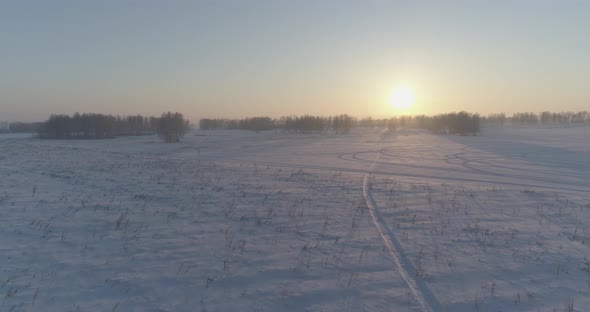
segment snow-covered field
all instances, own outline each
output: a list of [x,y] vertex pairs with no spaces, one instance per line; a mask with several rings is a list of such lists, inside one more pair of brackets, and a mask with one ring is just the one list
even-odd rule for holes
[[508,127],[485,129],[480,137],[439,136],[416,130],[386,131],[360,128],[347,135],[290,135],[277,132],[255,133],[236,131],[190,132],[180,144],[165,144],[150,136],[99,140],[50,141],[11,135],[0,135],[0,311],[495,311],[590,311],[590,127],[565,128]]

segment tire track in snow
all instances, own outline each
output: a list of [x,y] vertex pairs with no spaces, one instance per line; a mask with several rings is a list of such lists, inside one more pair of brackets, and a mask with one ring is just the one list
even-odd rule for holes
[[[209,161],[213,161],[221,162],[229,160],[237,164],[242,163],[248,163],[260,165],[284,168],[291,168],[309,170],[320,170],[352,173],[377,174],[385,176],[407,177],[412,178],[445,181],[476,183],[482,183],[503,186],[517,187],[522,189],[527,187],[548,190],[565,192],[578,195],[583,194],[584,198],[588,198],[588,189],[569,187],[560,187],[559,184],[550,185],[534,184],[523,182],[516,182],[493,180],[479,178],[461,177],[455,177],[449,174],[444,176],[415,173],[395,173],[384,171],[373,171],[369,169],[352,168],[321,165],[314,165],[308,164],[306,165],[282,162],[274,162],[259,160],[252,160],[228,157],[222,160],[201,159],[202,162]],[[575,184],[574,186],[583,186]],[[402,164],[400,167],[404,167]],[[587,187],[585,184],[583,187]]]
[[437,300],[422,280],[416,279],[412,273],[416,271],[409,260],[405,255],[401,246],[394,233],[390,230],[378,209],[371,193],[370,173],[378,162],[381,153],[382,145],[381,145],[369,172],[364,176],[363,183],[363,195],[366,204],[369,210],[374,224],[379,234],[387,248],[392,258],[393,262],[404,281],[410,289],[412,294],[421,307],[422,311],[427,312],[441,311],[440,305]]

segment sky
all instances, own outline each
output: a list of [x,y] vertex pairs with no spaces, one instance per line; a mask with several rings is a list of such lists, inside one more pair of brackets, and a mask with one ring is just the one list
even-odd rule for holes
[[[61,1],[0,0],[0,121],[28,121],[43,120],[53,113],[91,112],[126,115],[131,114],[157,115],[165,111],[177,111],[194,120],[207,117],[240,118],[248,116],[319,115],[349,114],[360,117],[380,117],[404,114],[433,114],[462,110],[484,114],[502,112],[578,111],[590,108],[590,17],[590,1],[355,1],[341,0],[207,1],[141,0]],[[398,85],[412,89],[416,101],[402,112],[389,102],[390,94]]]

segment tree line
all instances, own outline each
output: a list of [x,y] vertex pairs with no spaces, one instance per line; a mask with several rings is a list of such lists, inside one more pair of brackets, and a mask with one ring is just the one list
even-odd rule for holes
[[403,116],[386,119],[370,119],[361,121],[365,126],[380,127],[385,127],[391,130],[399,128],[406,128],[425,129],[438,134],[457,134],[462,135],[475,134],[480,131],[480,115],[474,114],[462,111],[463,112],[442,114],[431,116],[425,115]]
[[59,114],[52,114],[48,120],[41,124],[38,130],[39,137],[49,139],[98,139],[113,138],[119,136],[154,134],[158,126],[158,118],[154,117],[145,117],[140,115],[123,117],[119,116],[89,113],[81,114],[77,113],[73,115]]
[[[480,125],[503,125],[508,123],[524,125],[575,124],[590,124],[590,113],[586,111],[557,113],[545,111],[540,113],[524,112],[508,116],[503,113],[482,116],[465,112],[442,114],[433,116],[421,115],[386,118],[366,118],[358,119],[345,114],[327,117],[310,115],[296,116],[286,116],[276,119],[268,117],[255,117],[240,119],[216,119],[204,118],[199,121],[199,128],[203,130],[224,129],[237,129],[258,131],[281,129],[289,133],[317,133],[332,131],[338,134],[349,132],[352,128],[363,127],[376,127],[394,130],[399,127],[427,129],[435,133],[446,133],[467,134],[479,132]],[[97,114],[77,114],[72,115],[58,114],[51,115],[46,122],[25,122],[3,123],[0,128],[0,132],[23,133],[38,133],[41,138],[64,139],[95,139],[135,135],[158,134],[165,142],[178,142],[189,128],[188,122],[181,114],[168,112],[159,117],[145,117],[140,115],[120,116]]]
[[540,125],[561,124],[590,124],[590,114],[588,111],[568,112],[553,112],[545,111],[540,113],[526,112],[516,113],[509,117],[504,114],[492,114],[482,118],[482,122],[488,125],[503,125],[508,123],[523,125],[535,125],[542,124]]
[[466,134],[479,132],[480,122],[479,115],[465,112],[460,112],[430,116],[423,115],[413,116],[405,116],[377,119],[371,118],[357,119],[345,114],[327,117],[307,115],[301,116],[286,116],[274,120],[269,117],[258,117],[242,119],[201,119],[198,126],[203,130],[226,129],[235,129],[261,131],[263,130],[280,129],[290,133],[319,133],[331,130],[337,134],[348,133],[352,128],[363,127],[386,128],[393,130],[399,127],[428,129],[436,133]]
[[257,132],[265,130],[282,129],[290,133],[320,133],[329,130],[335,131],[337,133],[346,133],[356,125],[356,119],[350,116],[344,114],[342,115],[326,117],[309,115],[299,116],[285,116],[278,119],[273,119],[269,117],[256,117],[241,119],[213,119],[205,118],[199,120],[199,129],[204,130],[228,129],[231,130],[252,130]]
[[76,113],[72,115],[62,114],[52,114],[47,121],[40,123],[37,127],[37,132],[40,138],[49,139],[105,139],[123,136],[127,136],[157,134],[166,142],[178,142],[189,128],[188,122],[181,113],[174,113],[169,112],[161,114],[161,117],[145,117],[140,115],[126,116],[125,117],[109,115],[89,113],[82,114]]

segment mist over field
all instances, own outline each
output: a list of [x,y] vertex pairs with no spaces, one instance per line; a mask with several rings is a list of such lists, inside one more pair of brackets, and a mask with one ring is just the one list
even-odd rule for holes
[[0,303],[0,312],[152,312],[275,311],[369,312],[402,311],[431,312],[590,312],[590,96],[587,83],[590,70],[590,1],[362,1],[336,0],[96,1],[0,1]]

